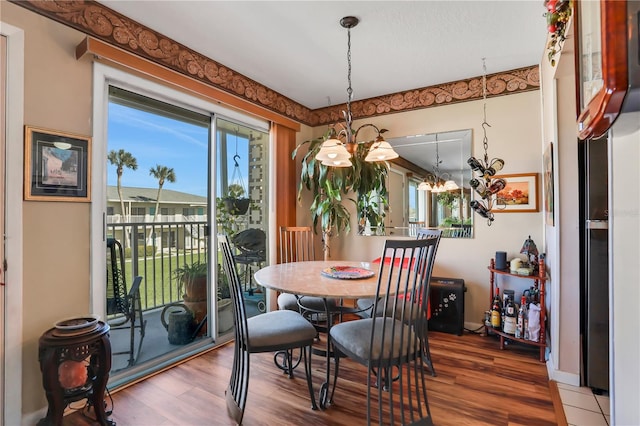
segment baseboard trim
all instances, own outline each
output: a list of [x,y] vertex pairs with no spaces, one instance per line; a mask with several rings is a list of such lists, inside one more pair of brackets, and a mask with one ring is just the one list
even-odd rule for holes
[[574,386],[580,387],[580,375],[563,371],[557,370],[553,361],[551,354],[550,354],[546,363],[548,375],[549,379],[557,382]]

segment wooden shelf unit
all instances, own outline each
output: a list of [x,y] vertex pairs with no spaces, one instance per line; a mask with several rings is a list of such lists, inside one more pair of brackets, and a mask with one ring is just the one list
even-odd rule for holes
[[490,300],[492,300],[495,294],[495,280],[496,274],[509,276],[521,279],[526,279],[534,281],[534,286],[539,290],[540,316],[540,332],[538,342],[534,341],[517,338],[513,335],[505,333],[501,330],[496,329],[485,325],[485,331],[487,335],[494,334],[500,336],[500,349],[503,350],[505,339],[520,343],[539,347],[539,358],[540,362],[545,362],[546,334],[546,320],[545,297],[545,284],[547,280],[544,259],[539,260],[538,275],[521,275],[512,273],[507,270],[495,269],[495,261],[492,257],[488,268],[490,272]]

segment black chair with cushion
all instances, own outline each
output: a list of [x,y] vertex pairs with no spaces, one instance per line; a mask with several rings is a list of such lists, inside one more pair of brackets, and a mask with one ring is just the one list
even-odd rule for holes
[[[434,261],[443,231],[436,229],[422,228],[417,231],[416,236],[418,240],[423,239],[435,239],[436,241],[434,256]],[[362,317],[370,317],[375,299],[371,298],[366,299],[359,299],[355,302],[360,311],[358,315]],[[428,335],[425,335],[423,340],[425,361],[430,369],[432,376],[436,376],[430,353],[428,341]],[[379,304],[376,313],[377,311],[380,316],[383,311],[385,305]],[[391,305],[387,305],[387,315],[390,315],[390,310],[394,309],[392,303]],[[428,292],[426,301],[430,299],[430,292]],[[388,262],[388,259],[381,259],[381,263],[383,260]]]
[[[228,278],[234,313],[235,336],[233,365],[229,385],[225,392],[225,397],[229,415],[241,425],[247,400],[250,371],[250,354],[267,352],[288,351],[298,348],[302,348],[307,383],[313,409],[318,409],[313,391],[311,375],[311,347],[317,334],[315,328],[299,313],[291,311],[273,311],[248,318],[243,301],[243,290],[239,279],[233,254],[229,242],[225,236],[219,236],[219,243],[222,254],[223,267]],[[293,371],[289,370],[289,377],[293,379]]]
[[[339,357],[345,356],[367,367],[367,424],[433,424],[427,398],[423,342],[427,336],[427,303],[420,303],[426,301],[438,240],[434,238],[417,240],[386,240],[382,257],[389,257],[389,262],[381,261],[379,269],[377,288],[373,311],[380,309],[389,315],[344,322],[333,326],[330,331],[337,371],[339,368]],[[395,303],[395,298],[386,296],[390,294],[403,295],[407,303]]]

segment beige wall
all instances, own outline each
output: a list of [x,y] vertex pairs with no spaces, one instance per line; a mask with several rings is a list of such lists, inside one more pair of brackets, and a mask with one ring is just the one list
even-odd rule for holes
[[[90,203],[36,202],[23,202],[24,273],[23,278],[23,402],[22,413],[30,413],[46,405],[38,361],[38,338],[59,319],[89,314],[89,294],[90,290],[89,271],[89,233]],[[25,30],[24,124],[91,136],[91,64],[74,59],[75,46],[84,38],[82,34],[7,2],[2,3],[2,20]],[[8,140],[7,144],[22,144],[23,140]]]
[[[467,289],[465,297],[465,322],[470,326],[479,325],[490,303],[488,263],[497,251],[507,251],[509,258],[518,255],[524,241],[529,234],[543,248],[542,212],[536,213],[497,213],[493,225],[488,227],[485,220],[475,215],[474,239],[442,239],[433,275],[448,277],[464,278]],[[504,174],[541,172],[541,130],[540,91],[533,91],[524,93],[487,99],[487,121],[491,126],[487,132],[489,143],[489,158],[499,157],[505,160]],[[366,121],[389,130],[384,136],[389,138],[424,133],[430,133],[466,129],[473,129],[472,155],[482,157],[484,153],[482,141],[483,101],[474,101],[379,117]],[[369,260],[380,256],[385,237],[362,237],[352,233],[331,240],[332,259]],[[308,209],[309,197],[297,212],[299,224],[311,224]],[[509,283],[522,292],[522,286],[532,284],[526,280],[516,280]],[[352,229],[357,229],[355,209],[352,209]],[[315,128],[315,136],[322,134],[326,128]],[[298,142],[306,140],[298,135]],[[365,122],[355,122],[354,127]]]

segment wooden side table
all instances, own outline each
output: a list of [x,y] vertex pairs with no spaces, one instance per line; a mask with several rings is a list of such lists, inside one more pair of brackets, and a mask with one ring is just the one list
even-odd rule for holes
[[85,328],[63,330],[55,327],[45,332],[39,339],[39,358],[40,366],[43,377],[43,384],[49,405],[46,417],[39,421],[37,425],[62,425],[63,413],[66,406],[72,402],[87,398],[94,408],[96,419],[100,425],[109,426],[115,424],[105,415],[104,395],[111,367],[111,347],[109,337],[110,326],[100,320]]

